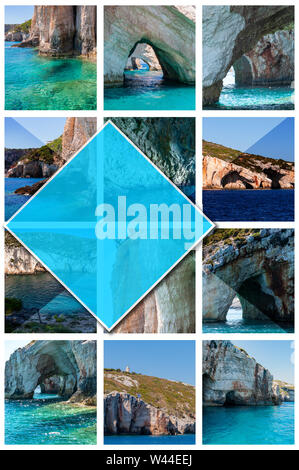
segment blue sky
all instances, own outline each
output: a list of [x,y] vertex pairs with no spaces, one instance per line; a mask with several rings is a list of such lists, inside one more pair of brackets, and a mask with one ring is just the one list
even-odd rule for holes
[[269,370],[275,379],[279,379],[294,384],[294,364],[291,359],[294,355],[294,345],[293,341],[283,340],[258,340],[250,340],[248,341],[232,341],[233,344],[246,350],[248,354],[256,359],[256,361]]
[[12,353],[17,349],[20,347],[23,347],[29,343],[28,339],[26,340],[6,340],[5,343],[5,361],[7,361]]
[[131,371],[146,375],[180,381],[193,385],[195,385],[195,341],[187,341],[159,340],[157,341],[147,340],[105,341],[104,350],[104,367],[124,370],[128,365]]
[[5,118],[5,148],[22,148],[39,147],[56,138],[62,134],[66,118],[52,118]]
[[19,24],[32,18],[34,9],[34,6],[5,6],[5,24]]
[[294,161],[294,122],[293,118],[271,118],[257,117],[251,118],[239,117],[211,118],[203,118],[203,139],[239,150],[243,152],[258,154],[272,158],[281,158],[290,161]]

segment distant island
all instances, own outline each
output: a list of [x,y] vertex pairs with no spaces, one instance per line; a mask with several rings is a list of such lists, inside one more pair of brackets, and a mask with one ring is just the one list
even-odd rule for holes
[[275,159],[253,154],[250,154],[215,143],[203,140],[203,189],[206,190],[228,190],[243,189],[294,189],[294,163],[281,159]]

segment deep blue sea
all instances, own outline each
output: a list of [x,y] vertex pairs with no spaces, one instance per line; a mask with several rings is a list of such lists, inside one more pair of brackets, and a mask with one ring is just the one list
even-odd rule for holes
[[37,51],[32,48],[26,48],[10,47],[16,42],[5,42],[5,110],[96,110],[96,63],[76,58],[70,58],[64,59],[39,56]]
[[214,334],[223,333],[294,333],[294,325],[292,324],[280,323],[282,324],[275,323],[269,320],[262,321],[250,320],[244,320],[242,317],[242,310],[238,309],[234,309],[228,312],[227,319],[225,322],[217,322],[203,323],[203,327],[202,329],[203,333],[216,333]]
[[265,445],[294,444],[294,403],[284,403],[279,406],[265,406],[203,407],[203,444],[218,445],[225,444],[236,445],[247,444],[256,445],[261,444]]
[[96,444],[96,409],[62,404],[62,399],[52,395],[40,394],[31,400],[5,400],[5,444],[41,444],[45,445],[74,444],[78,445],[85,444]]
[[287,87],[248,87],[250,88],[237,87],[233,85],[223,87],[218,103],[204,108],[206,109],[218,109],[235,110],[239,109],[250,110],[289,110],[294,109],[294,89]]
[[158,71],[152,71],[140,70],[136,71],[125,71],[125,82],[123,87],[107,88],[104,91],[104,110],[195,110],[195,87],[191,86],[183,85],[173,82],[168,81],[163,79],[163,74]]
[[78,301],[50,274],[46,272],[42,272],[34,275],[7,275],[5,278],[5,297],[14,297],[22,300],[24,308],[38,308],[41,313],[54,315],[63,313],[64,316],[77,313],[86,313],[86,315],[90,315]]
[[294,221],[294,190],[282,189],[275,190],[203,190],[203,212],[213,221]]
[[27,202],[30,196],[15,194],[13,192],[17,189],[28,185],[29,186],[41,180],[36,178],[5,178],[5,221],[9,220],[20,207]]
[[174,435],[176,436],[168,435],[157,436],[149,435],[123,435],[125,434],[120,435],[104,436],[104,445],[114,445],[116,446],[121,445],[190,445],[195,444],[195,434]]

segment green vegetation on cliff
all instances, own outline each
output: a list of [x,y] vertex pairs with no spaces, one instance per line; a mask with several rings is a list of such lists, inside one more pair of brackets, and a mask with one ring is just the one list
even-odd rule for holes
[[204,246],[215,245],[219,244],[220,245],[226,245],[234,243],[238,244],[243,242],[245,243],[248,236],[258,237],[260,233],[260,229],[216,229],[210,235],[205,238],[203,242]]
[[269,164],[272,166],[278,167],[285,170],[292,170],[294,163],[286,161],[282,159],[275,159],[253,154],[244,153],[238,150],[234,149],[218,144],[210,142],[203,140],[203,147],[202,151],[204,156],[208,156],[217,158],[229,163],[233,163],[255,172],[261,173],[265,165]]
[[165,410],[168,414],[173,414],[179,417],[187,416],[195,416],[195,387],[182,383],[156,377],[149,376],[133,373],[123,372],[119,370],[111,369],[105,369],[104,378],[104,393],[106,394],[115,391],[128,393],[136,397],[139,395],[143,401],[153,406]]
[[31,24],[32,20],[30,19],[20,24],[15,25],[13,29],[13,31],[18,32],[28,33],[30,32]]
[[32,161],[36,161],[38,160],[51,165],[54,161],[54,157],[61,154],[62,146],[62,135],[42,147],[29,150],[20,160]]
[[5,246],[8,248],[18,247],[22,246],[18,240],[11,235],[11,233],[6,230],[5,233]]

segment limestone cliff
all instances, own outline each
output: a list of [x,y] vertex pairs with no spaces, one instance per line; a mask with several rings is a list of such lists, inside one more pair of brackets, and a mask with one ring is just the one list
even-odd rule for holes
[[82,56],[90,58],[95,58],[96,54],[96,6],[35,6],[29,37],[16,47],[37,47],[41,55],[53,56],[57,57],[66,56]]
[[281,403],[280,398],[272,391],[273,381],[273,377],[270,372],[261,365],[257,363],[255,359],[249,356],[246,351],[235,346],[229,341],[215,341],[203,341],[203,402],[204,406],[260,405],[277,405]]
[[142,59],[148,66],[150,71],[157,71],[162,70],[160,64],[152,47],[145,43],[139,43],[128,59],[126,66],[126,69],[131,70],[129,69],[135,70],[142,69],[140,59]]
[[32,148],[26,149],[19,149],[5,148],[5,171],[9,170],[13,165],[25,155],[33,150]]
[[59,382],[59,391],[56,385],[56,390],[59,394],[72,402],[76,402],[84,404],[95,404],[96,390],[96,341],[59,341],[55,341],[33,341],[26,346],[18,349],[11,355],[5,366],[5,397],[9,399],[31,399],[37,386],[41,385],[47,387],[49,378],[56,377],[55,382],[57,386],[57,376],[60,377]]
[[294,189],[294,163],[286,161],[282,159],[274,159],[257,155],[249,154],[217,144],[203,140],[203,189]]
[[293,229],[218,229],[204,240],[203,257],[203,321],[225,321],[227,313],[236,295],[242,304],[243,319],[268,320],[276,322],[294,322],[294,233]]
[[269,34],[260,39],[254,48],[245,54],[234,64],[235,76],[235,81],[236,85],[241,86],[290,86],[294,78],[294,30],[291,29],[277,31],[273,34]]
[[194,386],[159,378],[107,369],[104,376],[104,430],[105,434],[151,434],[155,435],[170,434],[183,434],[195,432],[195,390]]
[[273,383],[272,389],[274,394],[282,401],[280,402],[294,402],[295,400],[295,392],[294,385],[284,382],[280,380],[274,380]]
[[193,85],[195,81],[195,22],[194,7],[156,6],[105,6],[104,11],[104,78],[105,86],[119,86],[123,84],[123,75],[128,59],[138,43],[147,43],[153,48],[163,71],[164,78],[178,81],[184,83]]
[[66,119],[62,139],[62,148],[61,161],[62,165],[82,147],[96,132],[97,121],[96,118],[71,117]]
[[111,118],[111,121],[157,166],[175,185],[195,185],[195,122],[194,118]]
[[271,34],[283,29],[294,23],[294,7],[285,5],[279,6],[248,6],[210,5],[203,8],[203,105],[208,105],[217,102],[222,88],[222,81],[231,67],[239,59],[246,53],[252,50],[261,39],[268,34]]
[[5,274],[33,274],[41,271],[45,271],[44,267],[8,232],[6,230],[5,235],[5,242],[4,265],[4,270]]

